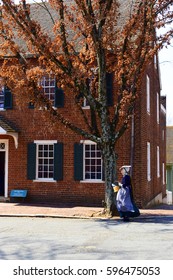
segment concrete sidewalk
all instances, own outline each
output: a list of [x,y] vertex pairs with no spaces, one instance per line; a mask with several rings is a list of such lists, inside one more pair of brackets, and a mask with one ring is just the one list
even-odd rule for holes
[[[84,218],[106,218],[104,214],[103,213],[103,207],[88,207],[68,205],[61,205],[59,204],[55,205],[47,204],[39,204],[17,203],[0,203],[0,216],[14,216],[19,217],[17,216],[26,217],[51,217]],[[168,205],[162,204],[158,206],[148,209],[142,209],[140,210],[141,214],[139,218],[144,218],[147,216],[173,216],[173,205]],[[118,218],[120,217],[116,216],[112,218],[115,219],[120,219]]]

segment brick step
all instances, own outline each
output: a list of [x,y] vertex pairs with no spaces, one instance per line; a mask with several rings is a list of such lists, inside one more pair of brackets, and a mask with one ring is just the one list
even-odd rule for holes
[[5,196],[0,196],[0,202],[9,202],[10,201],[9,198],[3,197]]

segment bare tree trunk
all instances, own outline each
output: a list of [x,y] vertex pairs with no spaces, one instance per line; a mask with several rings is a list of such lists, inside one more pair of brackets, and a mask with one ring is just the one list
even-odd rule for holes
[[108,144],[103,146],[103,157],[104,165],[105,183],[105,209],[107,214],[112,215],[115,209],[115,204],[114,200],[115,196],[113,191],[112,184],[117,178],[116,177],[116,155],[113,144]]

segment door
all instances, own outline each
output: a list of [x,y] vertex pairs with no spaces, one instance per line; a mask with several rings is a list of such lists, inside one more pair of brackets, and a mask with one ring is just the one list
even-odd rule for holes
[[5,179],[4,181],[5,177],[5,151],[0,151],[0,196],[4,196],[5,194]]

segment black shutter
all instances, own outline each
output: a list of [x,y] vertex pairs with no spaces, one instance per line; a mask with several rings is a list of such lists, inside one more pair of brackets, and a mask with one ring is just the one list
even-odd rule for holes
[[64,107],[64,91],[61,89],[56,87],[55,92],[55,100],[54,105],[56,108],[60,108]]
[[76,97],[78,102],[79,100],[80,102],[80,99],[84,97],[83,92],[80,92]]
[[58,181],[63,180],[63,143],[58,143],[54,144],[54,180]]
[[107,98],[107,105],[109,106],[113,106],[113,73],[106,73],[106,82]]
[[4,90],[4,109],[12,109],[12,94],[9,88],[7,87],[5,87]]
[[74,146],[74,179],[78,181],[83,180],[83,144],[75,143]]
[[32,180],[34,180],[36,177],[36,144],[34,143],[29,143],[28,146],[28,153],[27,157],[28,155],[27,166],[27,179]]
[[102,163],[102,180],[105,181],[105,170],[103,160]]

